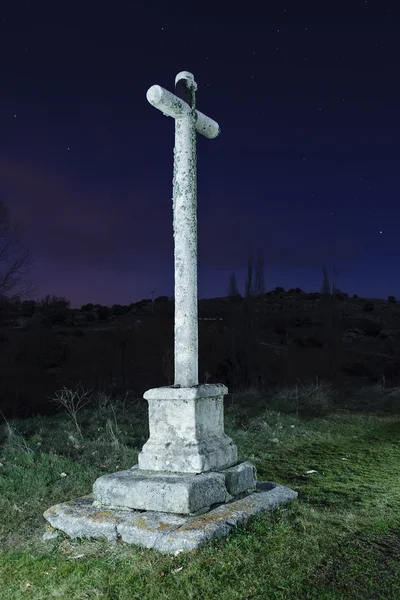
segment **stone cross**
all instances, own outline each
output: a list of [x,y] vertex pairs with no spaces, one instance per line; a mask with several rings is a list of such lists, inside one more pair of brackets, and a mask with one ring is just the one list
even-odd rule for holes
[[[138,456],[138,464],[129,469],[100,476],[93,484],[93,502],[86,496],[71,503],[51,507],[44,515],[51,525],[73,537],[105,537],[113,541],[120,537],[126,542],[171,553],[200,547],[210,538],[228,534],[232,527],[264,509],[276,506],[297,496],[296,492],[269,482],[262,488],[258,488],[255,467],[246,461],[239,463],[237,447],[224,431],[224,396],[228,391],[224,384],[198,384],[197,261],[196,178],[196,132],[213,139],[220,133],[218,124],[195,109],[196,84],[192,73],[182,72],[176,76],[176,96],[156,85],[147,90],[147,98],[150,103],[175,120],[174,183],[173,200],[175,249],[175,385],[150,389],[143,394],[149,405],[149,437]],[[209,517],[195,518],[210,511]]]
[[175,95],[156,84],[147,91],[147,101],[166,115],[175,118],[175,138],[174,161],[173,196],[174,262],[175,295],[174,344],[174,386],[179,387],[190,387],[198,385],[198,309],[197,286],[197,189],[196,166],[196,132],[210,139],[217,137],[220,132],[219,124],[195,109],[195,94],[197,87],[193,74],[183,70],[175,78]]

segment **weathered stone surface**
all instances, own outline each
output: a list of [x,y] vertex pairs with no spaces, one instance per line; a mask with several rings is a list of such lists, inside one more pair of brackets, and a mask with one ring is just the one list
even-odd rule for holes
[[225,485],[229,494],[232,496],[237,496],[249,490],[255,489],[257,484],[256,475],[256,469],[250,462],[242,462],[242,463],[221,471],[225,477]]
[[224,474],[212,472],[201,474],[192,474],[146,471],[133,467],[132,469],[104,475],[97,479],[93,486],[93,495],[96,500],[107,506],[125,507],[138,510],[157,511],[180,514],[190,514],[209,509],[212,505],[226,501],[227,497]]
[[175,514],[193,514],[207,511],[213,505],[230,500],[234,497],[249,491],[253,491],[256,487],[256,468],[248,462],[243,462],[227,469],[215,472],[209,472],[201,474],[187,473],[177,473],[141,470],[136,464],[132,469],[104,475],[97,479],[93,486],[93,493],[95,500],[105,506],[118,507],[124,507],[138,510],[159,511]]
[[89,496],[54,506],[44,513],[45,519],[55,528],[74,538],[105,538],[113,542],[119,538],[128,543],[157,550],[164,553],[176,553],[200,548],[210,540],[228,535],[235,526],[243,524],[256,514],[284,505],[298,497],[297,492],[273,482],[257,483],[257,491],[239,500],[220,505],[206,514],[194,517],[173,515],[159,512],[116,509],[111,510],[93,506],[93,496]]
[[149,390],[143,395],[149,404],[149,421],[150,437],[143,447],[138,458],[139,468],[144,470],[199,473],[227,468],[235,464],[238,456],[236,444],[224,433],[224,412],[223,399],[228,390],[223,384],[204,384],[186,388],[169,386]]

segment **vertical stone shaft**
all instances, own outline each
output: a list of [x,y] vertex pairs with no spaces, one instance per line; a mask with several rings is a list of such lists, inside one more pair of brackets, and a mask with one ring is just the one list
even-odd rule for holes
[[194,106],[192,106],[192,112],[175,120],[174,176],[173,187],[174,264],[175,268],[175,312],[174,335],[174,384],[183,387],[190,387],[198,385],[198,321],[197,278],[197,200],[196,177],[196,116]]

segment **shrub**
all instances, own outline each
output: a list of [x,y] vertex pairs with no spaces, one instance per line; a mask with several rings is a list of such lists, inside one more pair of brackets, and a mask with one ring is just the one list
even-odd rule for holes
[[125,311],[122,305],[116,304],[112,306],[111,310],[111,314],[118,316],[122,315],[126,312]]
[[109,307],[105,306],[99,306],[97,309],[97,314],[99,319],[101,320],[105,320],[110,316],[111,312]]
[[88,322],[92,322],[96,320],[96,318],[94,312],[87,312],[85,315],[85,320]]
[[348,299],[348,294],[339,290],[338,290],[334,293],[336,293],[336,296],[339,301],[343,302]]
[[395,296],[389,296],[388,298],[388,302],[391,303],[395,304],[396,303],[396,299]]
[[375,385],[362,387],[353,394],[350,400],[349,409],[370,412],[399,413],[400,404],[400,388],[396,387],[392,388],[385,388],[383,383],[381,381]]
[[364,305],[363,310],[366,312],[372,312],[374,310],[375,306],[373,302],[369,301],[367,301]]
[[26,300],[21,303],[21,305],[22,315],[26,317],[32,317],[35,312],[36,305],[36,301],[32,300]]
[[82,433],[80,425],[77,418],[77,413],[88,404],[92,401],[92,390],[85,390],[80,383],[72,389],[69,389],[65,387],[58,391],[56,393],[55,397],[49,397],[49,399],[56,403],[59,407],[63,407],[72,420],[79,435],[82,439]]
[[60,297],[47,295],[37,303],[37,307],[40,312],[45,316],[52,315],[59,312],[69,308],[71,302],[64,297]]
[[382,326],[377,322],[369,322],[364,329],[365,336],[366,335],[373,337],[377,337],[380,334],[382,330]]
[[159,296],[154,299],[154,303],[165,303],[169,301],[168,296]]
[[90,312],[94,310],[94,305],[91,303],[90,303],[83,305],[81,308],[82,311],[87,312],[89,311]]
[[66,315],[64,311],[61,310],[57,312],[50,317],[51,319],[52,324],[55,325],[63,323],[65,323],[66,319]]
[[152,299],[144,299],[136,303],[136,305],[135,305],[138,310],[142,310],[152,304]]
[[333,387],[329,382],[317,382],[314,383],[300,384],[292,388],[285,388],[277,393],[271,400],[271,408],[288,413],[294,413],[306,416],[320,416],[329,413],[334,407],[337,396],[336,392]]

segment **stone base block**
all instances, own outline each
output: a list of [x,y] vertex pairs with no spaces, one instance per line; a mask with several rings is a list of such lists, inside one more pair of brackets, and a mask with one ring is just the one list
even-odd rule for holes
[[221,433],[217,436],[209,437],[205,440],[185,439],[176,438],[172,441],[158,440],[152,437],[145,443],[138,457],[140,469],[144,470],[201,473],[214,469],[226,468],[238,461],[238,454],[237,447],[225,433]]
[[297,498],[297,492],[273,482],[257,483],[257,491],[241,499],[221,505],[207,513],[200,516],[185,516],[149,511],[141,511],[125,509],[109,509],[94,506],[93,496],[88,496],[62,504],[53,506],[44,513],[44,517],[52,527],[74,538],[83,538],[106,539],[113,543],[119,539],[127,543],[147,548],[152,548],[163,553],[172,554],[197,550],[213,539],[227,536],[235,526],[243,525],[254,515],[284,505]]
[[253,491],[256,487],[256,468],[250,463],[247,461],[221,471],[220,472],[224,474],[225,480],[225,485],[228,492],[231,496],[236,496],[249,491]]
[[256,470],[249,462],[244,462],[224,470],[199,474],[187,473],[177,473],[141,470],[136,466],[131,469],[101,476],[95,482],[93,486],[93,494],[96,501],[104,506],[121,507],[139,510],[156,511],[178,514],[195,514],[208,511],[213,505],[225,502],[236,496],[255,489],[256,485]]
[[149,404],[149,422],[150,436],[138,456],[139,468],[143,470],[195,473],[203,473],[209,471],[218,471],[234,465],[238,459],[237,447],[224,431],[223,399],[228,390],[223,384],[203,384],[192,387],[183,387],[167,386],[148,390],[144,395]]

